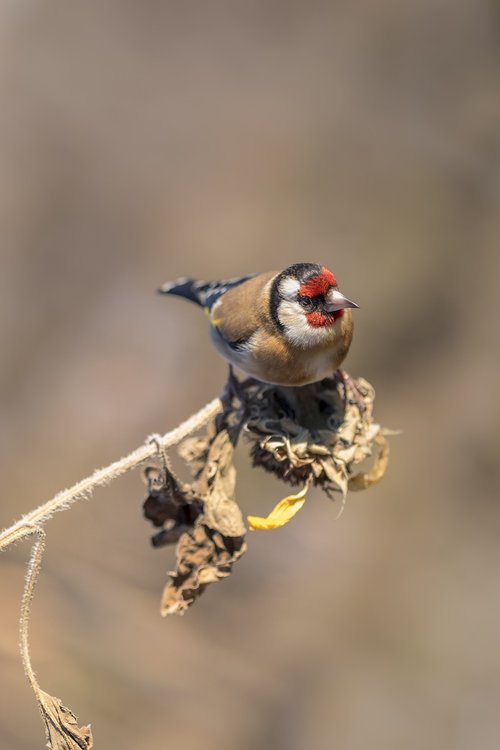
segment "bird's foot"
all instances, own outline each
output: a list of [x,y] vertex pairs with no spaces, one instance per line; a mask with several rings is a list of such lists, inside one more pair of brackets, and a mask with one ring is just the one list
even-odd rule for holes
[[232,411],[234,399],[238,399],[242,404],[244,398],[240,382],[234,373],[232,365],[230,363],[228,370],[228,376],[221,398],[223,408],[216,418],[216,429],[218,433],[223,427],[225,423],[227,414]]

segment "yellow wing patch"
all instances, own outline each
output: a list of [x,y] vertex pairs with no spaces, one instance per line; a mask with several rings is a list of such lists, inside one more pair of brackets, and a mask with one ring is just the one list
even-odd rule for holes
[[216,327],[220,325],[222,323],[223,319],[220,317],[214,317],[208,307],[204,307],[204,312],[209,321],[212,326]]

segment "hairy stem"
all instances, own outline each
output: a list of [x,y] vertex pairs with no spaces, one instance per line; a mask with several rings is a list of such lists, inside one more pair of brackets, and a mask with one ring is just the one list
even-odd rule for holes
[[97,487],[108,483],[154,456],[160,448],[165,449],[178,443],[191,433],[202,426],[223,409],[220,398],[215,398],[205,406],[173,430],[146,443],[124,457],[106,467],[97,470],[92,474],[69,488],[60,492],[50,500],[27,514],[14,524],[0,533],[0,551],[28,535],[35,533],[34,530],[40,530],[40,526],[56,512],[67,509],[70,505],[82,497],[87,496]]
[[34,592],[41,566],[41,562],[45,546],[45,531],[41,528],[33,527],[25,530],[30,534],[36,534],[38,538],[33,545],[26,576],[25,586],[22,599],[20,622],[20,649],[22,661],[25,673],[37,699],[39,696],[40,688],[32,667],[30,655],[28,633],[31,604],[33,598]]

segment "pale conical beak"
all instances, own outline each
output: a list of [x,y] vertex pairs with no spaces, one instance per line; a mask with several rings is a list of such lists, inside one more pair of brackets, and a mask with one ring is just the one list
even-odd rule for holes
[[328,312],[335,312],[347,308],[358,308],[359,306],[354,302],[345,297],[342,293],[337,290],[332,289],[328,293],[326,297],[326,303],[325,307]]

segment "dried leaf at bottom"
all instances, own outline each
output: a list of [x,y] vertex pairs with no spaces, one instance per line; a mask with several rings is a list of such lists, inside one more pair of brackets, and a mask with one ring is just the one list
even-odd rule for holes
[[47,746],[51,750],[90,750],[93,746],[93,740],[90,725],[79,727],[75,716],[72,711],[65,707],[59,699],[39,690],[37,696],[41,712],[46,726]]

